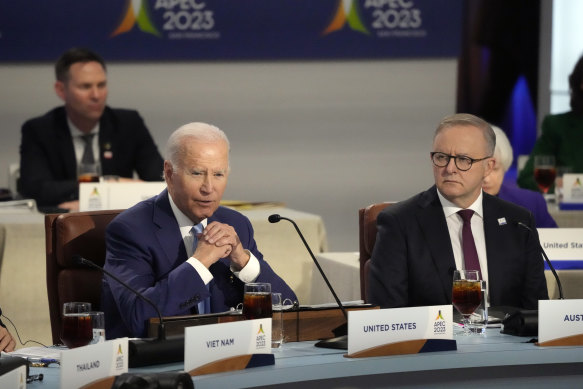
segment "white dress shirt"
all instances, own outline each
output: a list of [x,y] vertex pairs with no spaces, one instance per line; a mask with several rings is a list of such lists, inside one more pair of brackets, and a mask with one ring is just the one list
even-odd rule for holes
[[[457,212],[462,209],[446,199],[438,190],[437,193],[444,211],[448,228],[454,256],[456,268],[461,270],[465,269],[465,265],[463,256],[462,235],[463,220]],[[481,191],[479,197],[467,208],[474,211],[471,220],[471,226],[480,265],[480,271],[482,280],[486,281],[486,285],[489,292],[488,272],[486,246],[483,219],[483,194]]]

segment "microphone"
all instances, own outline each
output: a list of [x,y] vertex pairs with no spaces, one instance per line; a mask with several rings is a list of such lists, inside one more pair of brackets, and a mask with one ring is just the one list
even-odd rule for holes
[[[546,253],[540,244],[540,240],[539,243],[539,247],[543,256],[549,267],[556,281],[558,287],[559,293],[559,299],[563,300],[564,298],[562,287],[562,285],[558,276],[553,266]],[[529,226],[522,222],[516,220],[516,224],[528,230],[529,232],[533,233],[533,230]]]
[[107,270],[90,260],[86,259],[79,255],[74,255],[72,258],[76,264],[97,269],[113,279],[125,288],[129,290],[142,300],[146,302],[154,308],[159,318],[158,331],[158,337],[146,339],[131,339],[128,344],[129,352],[129,367],[137,367],[163,363],[179,362],[183,360],[184,356],[184,336],[182,335],[172,337],[167,340],[164,322],[160,311],[154,302],[150,299]]
[[[273,214],[268,217],[268,221],[271,223],[276,223],[283,220],[289,221],[294,227],[306,248],[328,287],[346,320],[348,321],[347,313],[345,309],[329,281],[324,272],[313,253],[296,223],[292,219],[280,216],[279,214]],[[316,347],[340,349],[347,349],[347,322],[342,325],[333,331],[336,337],[329,339],[323,340],[315,344]]]

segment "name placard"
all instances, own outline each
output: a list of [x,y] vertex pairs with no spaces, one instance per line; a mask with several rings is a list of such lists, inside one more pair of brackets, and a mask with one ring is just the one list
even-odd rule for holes
[[422,352],[453,350],[457,349],[453,334],[453,305],[443,305],[441,306],[434,306],[358,311],[348,311],[348,357],[361,357],[417,353]]
[[27,376],[26,365],[22,365],[4,374],[0,375],[0,388],[6,388],[25,389],[27,385]]
[[563,202],[568,203],[576,203],[583,204],[583,174],[575,174],[567,173],[563,175]]
[[538,228],[539,238],[542,247],[551,261],[556,269],[583,269],[583,228]]
[[189,327],[185,329],[185,348],[184,369],[192,375],[198,375],[242,369],[252,367],[274,364],[274,358],[271,352],[271,318],[264,319],[248,320],[233,322]]
[[538,343],[539,346],[554,346],[583,345],[583,299],[570,299],[566,300],[539,300],[539,304]]
[[101,182],[97,183],[81,183],[79,187],[79,203],[80,211],[88,211],[112,209],[126,209],[142,201],[159,194],[166,186],[166,182]]
[[96,384],[101,381],[111,381],[110,386],[116,376],[128,372],[128,337],[111,340],[78,348],[67,350],[61,352],[60,383],[61,388],[67,388],[80,387],[89,383]]

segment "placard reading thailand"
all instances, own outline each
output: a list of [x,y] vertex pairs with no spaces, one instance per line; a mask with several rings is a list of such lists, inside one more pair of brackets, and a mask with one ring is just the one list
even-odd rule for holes
[[67,350],[61,352],[60,383],[60,388],[77,388],[110,377],[117,376],[128,371],[128,337],[120,338],[78,348]]
[[193,375],[204,374],[199,371],[209,372],[224,371],[219,369],[219,363],[225,365],[227,360],[233,361],[238,357],[242,357],[243,365],[230,369],[233,370],[250,367],[254,355],[269,354],[272,358],[271,351],[271,327],[272,321],[269,317],[265,319],[248,320],[233,322],[189,327],[185,329],[185,348],[184,369]]
[[[366,356],[401,354],[431,351],[440,351],[446,349],[455,349],[455,341],[453,341],[453,305],[444,305],[440,306],[433,306],[389,309],[348,311],[348,356],[360,356],[359,352]],[[431,343],[438,348],[432,348]],[[431,340],[438,340],[432,343]]]
[[[538,228],[540,244],[556,269],[583,269],[583,228]],[[546,269],[548,267],[545,262]]]
[[583,345],[583,299],[569,299],[567,300],[539,300],[539,306],[538,341],[540,346],[555,346],[578,345]]

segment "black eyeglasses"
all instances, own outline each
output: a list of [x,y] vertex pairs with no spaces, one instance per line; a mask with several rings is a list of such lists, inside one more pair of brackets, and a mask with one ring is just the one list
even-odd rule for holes
[[460,171],[466,171],[471,168],[473,163],[485,160],[492,157],[490,156],[478,159],[474,159],[467,156],[454,156],[439,152],[432,152],[430,153],[433,164],[438,167],[446,167],[449,163],[453,157],[455,165]]

